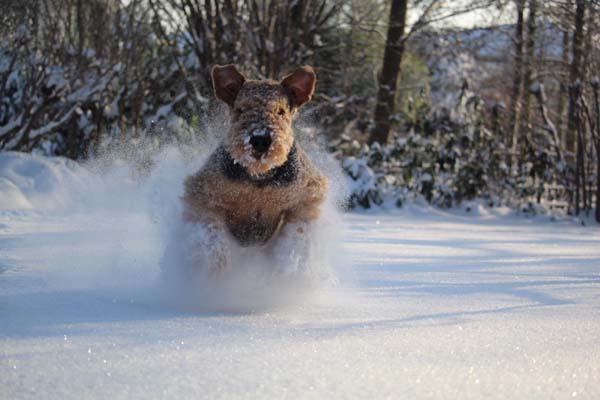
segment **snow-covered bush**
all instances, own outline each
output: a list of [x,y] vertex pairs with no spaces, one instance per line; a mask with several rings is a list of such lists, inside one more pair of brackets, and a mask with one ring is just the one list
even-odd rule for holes
[[[0,43],[0,150],[37,151],[47,155],[61,155],[75,159],[84,158],[94,154],[106,143],[126,142],[147,135],[167,140],[187,140],[198,127],[194,126],[194,117],[207,100],[186,87],[185,74],[173,60],[170,49],[153,35],[149,23],[130,24],[127,15],[123,15],[115,22],[123,39],[116,42],[109,54],[99,54],[91,48],[75,49],[68,41],[49,44],[40,41],[39,34],[32,33],[23,25]],[[186,74],[198,74],[198,66],[191,63],[185,64]],[[182,47],[179,51],[184,54],[193,54],[190,48]]]
[[395,185],[397,177],[392,174],[383,172],[376,172],[369,165],[370,157],[373,153],[369,154],[370,149],[366,148],[360,157],[356,157],[350,156],[344,159],[342,166],[344,170],[350,178],[350,196],[349,200],[351,207],[359,206],[363,208],[369,208],[375,205],[382,206],[391,202],[396,202],[397,207],[401,205],[402,197],[399,191],[399,186]]
[[[89,140],[90,131],[87,126],[89,121],[84,110],[85,105],[100,99],[100,94],[106,90],[113,76],[111,68],[95,59],[90,53],[81,58],[79,66],[74,63],[56,64],[56,54],[62,52],[68,58],[71,48],[56,48],[54,53],[46,52],[30,48],[31,40],[26,29],[22,28],[17,31],[12,41],[0,47],[0,149],[30,151],[48,146],[48,140],[53,139],[56,133],[62,130],[64,142]],[[74,138],[74,134],[69,135],[69,124],[75,124],[82,137]],[[80,67],[83,62],[86,68]]]
[[502,201],[529,212],[536,207],[526,206],[540,196],[546,183],[556,181],[558,173],[553,155],[529,149],[525,159],[530,161],[514,166],[512,172],[507,163],[509,152],[499,134],[486,126],[485,109],[481,100],[474,94],[466,91],[461,95],[455,109],[448,111],[444,110],[432,111],[426,102],[414,102],[420,108],[401,115],[401,128],[408,133],[395,133],[392,142],[382,147],[378,142],[368,147],[346,138],[334,146],[333,150],[342,152],[342,165],[348,176],[352,192],[349,201],[349,206],[362,208],[400,206],[407,201],[423,201],[436,206],[446,208],[454,206],[463,201],[478,198],[487,199],[492,206]]

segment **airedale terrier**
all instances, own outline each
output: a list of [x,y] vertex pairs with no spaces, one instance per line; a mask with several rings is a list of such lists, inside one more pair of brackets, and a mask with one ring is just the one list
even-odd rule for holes
[[230,265],[228,245],[236,241],[241,247],[269,245],[282,237],[296,236],[300,238],[309,234],[306,230],[310,223],[318,218],[320,207],[326,195],[328,180],[314,165],[294,137],[292,122],[299,108],[312,98],[316,81],[316,75],[310,66],[301,67],[279,81],[269,80],[247,80],[233,65],[217,66],[211,70],[215,96],[229,106],[231,126],[227,137],[198,172],[186,179],[183,199],[185,223],[200,224],[203,229],[202,239],[196,242],[210,271],[226,269]]

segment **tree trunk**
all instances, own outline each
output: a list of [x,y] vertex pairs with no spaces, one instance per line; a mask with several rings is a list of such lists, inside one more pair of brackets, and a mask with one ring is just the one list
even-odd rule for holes
[[537,0],[529,0],[529,11],[527,25],[527,34],[526,51],[524,64],[523,91],[522,120],[522,131],[530,142],[531,140],[531,91],[530,89],[533,81],[533,74],[535,54],[536,32]]
[[548,140],[553,146],[557,157],[560,163],[564,163],[564,156],[563,156],[560,144],[560,138],[557,130],[555,126],[549,117],[546,105],[547,99],[545,92],[544,85],[540,83],[530,91],[535,95],[536,99],[537,98],[540,116],[542,117],[543,123],[543,129],[550,135]]
[[584,176],[583,151],[583,145],[581,111],[581,83],[578,82],[568,88],[570,89],[570,101],[573,105],[573,113],[572,111],[574,129],[576,134],[577,146],[575,165],[575,215],[579,215],[581,208],[581,192],[586,192],[582,186],[585,186],[585,178],[582,182],[582,176]]
[[599,32],[594,28],[598,22],[597,21],[598,15],[591,6],[588,9],[586,21],[583,25],[587,24],[587,29],[582,40],[582,51],[581,72],[582,80],[585,80],[593,70],[594,64],[594,50],[596,46],[594,44],[594,36]]
[[594,101],[596,121],[595,125],[596,131],[596,191],[595,214],[595,218],[598,223],[600,223],[600,108],[599,91],[600,83],[598,77],[594,77],[592,83],[593,90],[594,94]]
[[563,146],[566,144],[566,131],[563,127],[564,123],[565,99],[568,99],[568,82],[566,74],[569,56],[569,32],[568,28],[564,28],[562,34],[562,41],[561,70],[561,74],[557,112],[557,130]]
[[395,99],[399,73],[404,50],[405,30],[408,0],[392,0],[386,43],[381,74],[379,80],[379,89],[377,97],[377,101],[374,114],[375,126],[371,133],[369,140],[370,143],[378,142],[384,145],[389,139],[389,135],[391,126],[390,117],[395,112]]
[[[581,81],[581,64],[584,28],[585,10],[585,4],[586,0],[576,0],[575,23],[575,29],[572,41],[572,59],[570,67],[570,74],[569,81],[571,86],[575,85],[578,81]],[[574,154],[575,152],[575,144],[577,136],[575,118],[575,106],[572,95],[570,98],[568,116],[568,124],[566,136],[566,148],[569,153]]]
[[77,0],[76,7],[76,20],[77,28],[76,26],[77,32],[77,47],[78,61],[81,66],[85,44],[85,34],[83,10],[82,0]]
[[511,147],[511,166],[515,167],[518,159],[517,154],[519,134],[520,125],[519,123],[521,111],[521,100],[523,88],[522,86],[523,66],[523,47],[524,39],[523,35],[524,17],[524,10],[525,0],[517,0],[517,22],[515,28],[515,62],[513,80],[513,87],[511,111],[512,140]]

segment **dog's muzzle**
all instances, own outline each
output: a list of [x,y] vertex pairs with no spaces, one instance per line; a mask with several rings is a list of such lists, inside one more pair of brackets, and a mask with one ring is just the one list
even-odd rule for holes
[[270,132],[262,130],[255,133],[253,133],[250,138],[249,142],[255,152],[259,155],[261,155],[267,152],[271,146],[272,140]]

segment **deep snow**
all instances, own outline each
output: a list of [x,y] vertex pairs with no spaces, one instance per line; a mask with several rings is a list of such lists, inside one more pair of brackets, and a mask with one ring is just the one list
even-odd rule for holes
[[[142,187],[110,175],[120,189],[108,193],[96,174],[75,181],[63,179],[63,167],[49,169],[58,175],[54,185],[44,187],[56,201],[47,210],[37,206],[31,182],[31,165],[0,170],[21,207],[0,203],[0,258],[0,398],[448,398],[600,398],[600,233],[596,227],[582,227],[567,221],[551,222],[541,219],[525,219],[479,208],[474,216],[411,206],[398,213],[343,216],[340,245],[333,259],[340,284],[323,286],[278,304],[277,299],[254,311],[216,311],[170,303],[169,294],[156,285],[165,227],[173,212],[159,204],[168,203],[156,188],[177,187],[172,170],[181,171],[176,162],[163,164]],[[57,212],[57,208],[71,203],[78,192],[73,213]],[[20,178],[6,177],[18,170],[25,171]]]

